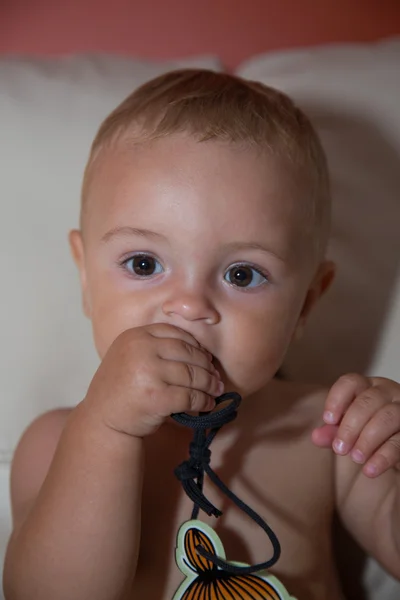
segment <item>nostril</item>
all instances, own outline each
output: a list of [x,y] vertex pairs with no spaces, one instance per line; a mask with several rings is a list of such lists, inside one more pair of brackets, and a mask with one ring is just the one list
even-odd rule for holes
[[175,316],[186,321],[203,321],[209,324],[217,323],[219,319],[218,313],[212,303],[207,299],[198,294],[194,294],[190,295],[186,294],[184,295],[177,295],[164,303],[162,307],[164,314],[170,317],[174,317]]

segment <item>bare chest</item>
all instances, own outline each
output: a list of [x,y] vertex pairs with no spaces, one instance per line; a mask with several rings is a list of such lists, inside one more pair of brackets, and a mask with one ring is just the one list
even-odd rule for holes
[[[272,571],[298,600],[316,598],[338,598],[332,562],[330,534],[332,511],[331,453],[312,447],[308,432],[271,431],[266,437],[247,431],[244,436],[237,427],[213,441],[211,465],[226,485],[270,525],[278,537],[282,550],[281,558]],[[186,458],[190,434],[177,428],[165,427],[148,445],[146,457],[140,557],[136,579],[135,589],[143,589],[143,597],[170,600],[184,577],[175,564],[175,552],[178,530],[183,523],[191,518],[192,504],[183,491],[173,472],[175,467]],[[206,478],[203,492],[211,502],[223,511],[223,516],[217,519],[200,514],[202,520],[212,526],[221,539],[228,560],[254,564],[268,560],[272,554],[272,546],[264,531],[230,501]],[[331,590],[327,596],[326,588]]]

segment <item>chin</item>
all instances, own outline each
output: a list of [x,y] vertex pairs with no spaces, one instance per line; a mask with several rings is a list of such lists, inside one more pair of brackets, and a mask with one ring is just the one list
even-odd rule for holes
[[249,381],[248,373],[241,373],[242,377],[237,378],[235,377],[230,377],[218,359],[214,357],[212,362],[220,374],[220,375],[225,387],[225,393],[236,392],[241,395],[243,399],[255,394],[264,388],[275,376],[278,367],[263,369],[262,376],[261,375],[260,370],[255,375],[258,377],[252,377]]
[[251,397],[258,393],[266,387],[274,378],[274,373],[272,373],[259,379],[250,381],[235,382],[228,379],[227,381],[223,379],[225,386],[225,392],[237,392],[244,399]]

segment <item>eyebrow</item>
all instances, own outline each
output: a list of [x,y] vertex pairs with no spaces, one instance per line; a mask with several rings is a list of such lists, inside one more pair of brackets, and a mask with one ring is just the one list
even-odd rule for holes
[[164,235],[147,229],[143,229],[126,226],[119,227],[115,227],[103,235],[100,242],[107,243],[112,239],[116,237],[126,237],[134,235],[134,236],[147,237],[158,239],[166,240],[167,239]]
[[279,260],[285,262],[286,260],[285,258],[270,248],[268,248],[256,242],[232,242],[228,244],[227,243],[226,248],[233,250],[242,250],[251,249],[261,251],[268,254],[273,256]]
[[[137,228],[129,226],[120,226],[112,229],[103,235],[101,239],[101,243],[106,243],[116,237],[129,237],[134,236],[145,237],[167,241],[167,237],[165,235],[147,229]],[[272,256],[285,263],[285,258],[274,251],[256,242],[231,242],[224,247],[230,250],[242,250],[251,249],[261,251]]]

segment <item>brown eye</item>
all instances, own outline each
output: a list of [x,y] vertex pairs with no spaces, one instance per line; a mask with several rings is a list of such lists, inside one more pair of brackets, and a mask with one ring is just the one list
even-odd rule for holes
[[248,265],[235,265],[228,270],[225,276],[225,278],[229,283],[238,287],[244,288],[249,287],[253,288],[259,286],[267,281],[267,278],[254,268]]
[[126,260],[124,264],[129,271],[140,277],[147,277],[161,272],[162,268],[159,262],[153,257],[149,255],[136,255]]

